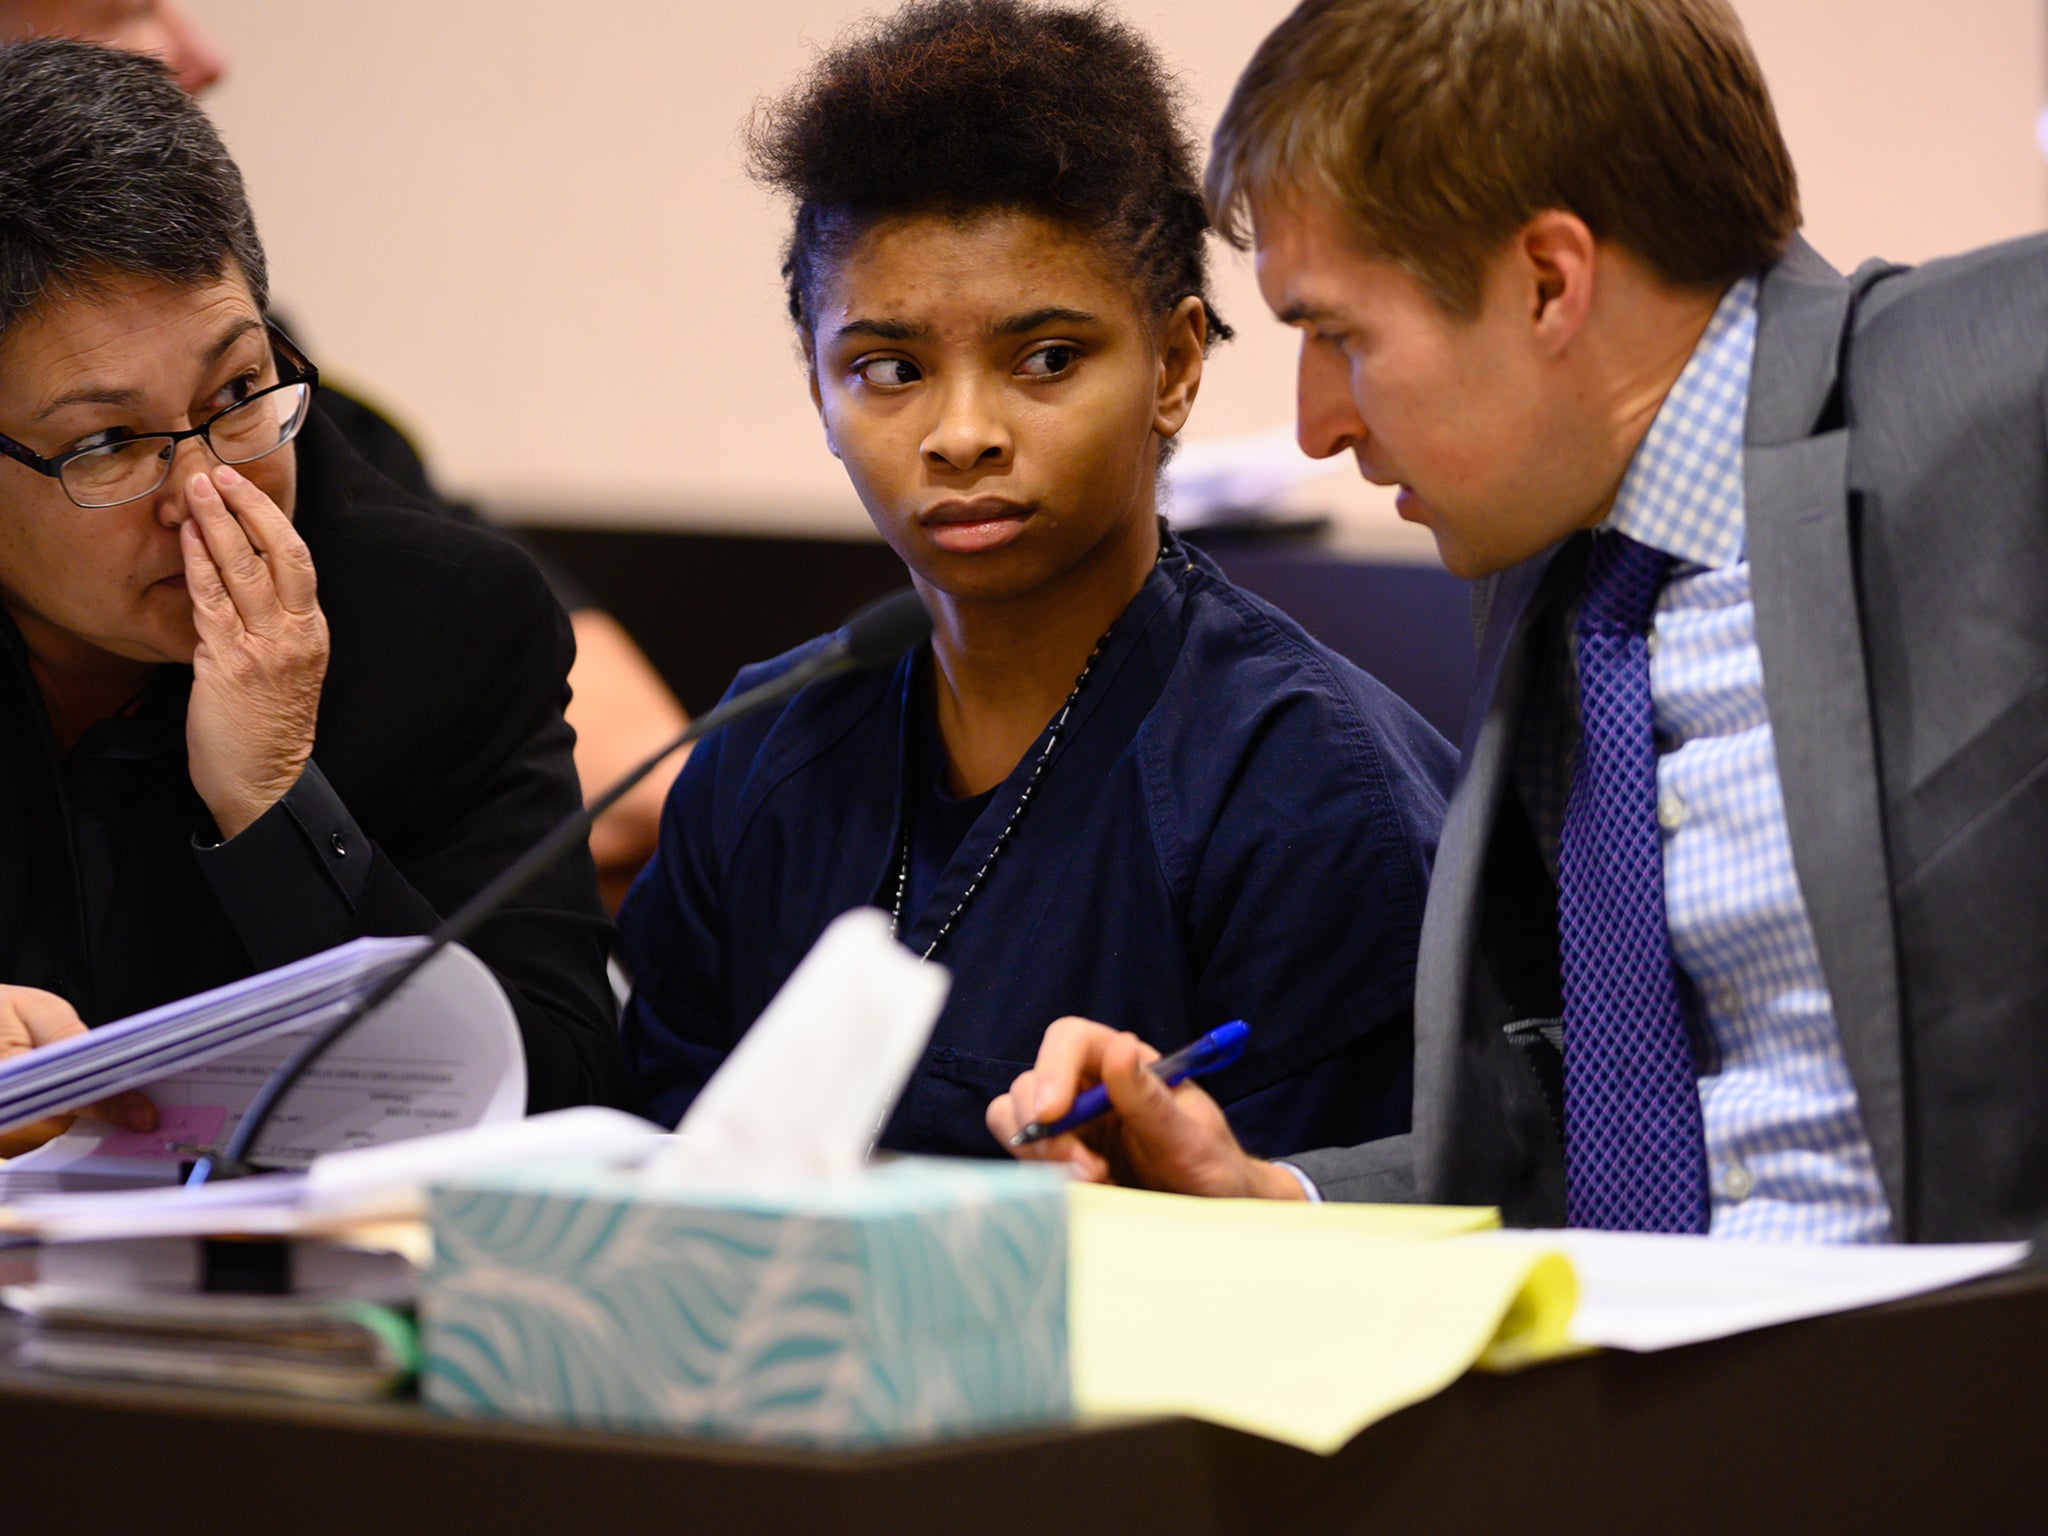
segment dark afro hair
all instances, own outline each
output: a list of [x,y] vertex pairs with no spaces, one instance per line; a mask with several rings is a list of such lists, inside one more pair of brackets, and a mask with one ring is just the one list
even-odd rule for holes
[[786,96],[757,105],[746,132],[751,172],[797,205],[783,268],[791,317],[807,329],[819,281],[853,241],[886,217],[922,213],[965,215],[1008,208],[1033,212],[1076,228],[1125,265],[1145,308],[1164,315],[1189,295],[1204,301],[1210,341],[1230,337],[1209,296],[1205,242],[1208,221],[1191,142],[1179,121],[1179,90],[1148,42],[1102,6],[1058,9],[1006,0],[913,0],[892,15],[867,22],[845,37]]
[[56,295],[93,296],[110,272],[191,285],[226,274],[230,263],[239,268],[260,308],[267,303],[267,268],[239,171],[204,113],[158,60],[62,39],[0,45],[0,333]]

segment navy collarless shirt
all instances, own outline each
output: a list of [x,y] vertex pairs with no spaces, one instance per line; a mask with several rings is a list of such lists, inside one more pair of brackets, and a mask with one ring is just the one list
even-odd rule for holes
[[[1073,1013],[1133,1031],[1165,1053],[1238,1016],[1252,1024],[1251,1045],[1238,1065],[1206,1081],[1248,1149],[1267,1156],[1405,1131],[1411,1090],[1411,993],[1424,894],[1456,753],[1397,697],[1168,535],[1165,555],[1112,630],[1023,818],[935,959],[953,973],[952,990],[931,1042],[880,1141],[889,1150],[998,1156],[983,1111],[1032,1062],[1047,1025]],[[656,853],[620,912],[621,960],[635,984],[624,1025],[628,1058],[646,1110],[673,1125],[834,916],[859,905],[893,906],[906,805],[918,824],[943,825],[921,651],[890,670],[828,679],[699,743],[671,791]],[[901,940],[921,954],[956,906],[1013,810],[1045,743],[1040,737],[947,849],[917,850]],[[741,672],[734,693],[781,674],[822,641]]]

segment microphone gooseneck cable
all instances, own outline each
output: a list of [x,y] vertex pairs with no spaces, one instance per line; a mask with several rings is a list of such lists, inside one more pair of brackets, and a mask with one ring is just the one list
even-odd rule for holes
[[862,609],[820,649],[774,679],[718,704],[589,803],[565,819],[435,929],[424,948],[369,989],[340,1016],[309,1037],[260,1087],[223,1151],[199,1155],[186,1181],[187,1187],[257,1173],[247,1160],[260,1134],[291,1087],[347,1033],[399,991],[449,945],[465,940],[555,861],[587,839],[592,823],[673,753],[738,718],[787,697],[820,678],[885,665],[930,636],[931,618],[913,590],[904,588]]

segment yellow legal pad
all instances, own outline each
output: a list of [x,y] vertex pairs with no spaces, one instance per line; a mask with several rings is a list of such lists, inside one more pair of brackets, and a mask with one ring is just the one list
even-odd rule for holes
[[1568,1260],[1511,1246],[1440,1241],[1499,1224],[1493,1209],[1212,1201],[1077,1184],[1070,1192],[1072,1366],[1077,1407],[1095,1414],[1185,1414],[1328,1454],[1377,1420],[1442,1389],[1475,1364],[1504,1368],[1577,1351],[1566,1335],[1578,1288]]

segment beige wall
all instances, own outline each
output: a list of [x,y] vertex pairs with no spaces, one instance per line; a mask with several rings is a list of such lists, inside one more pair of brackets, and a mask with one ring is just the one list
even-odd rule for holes
[[[776,259],[783,216],[739,171],[735,128],[756,95],[782,85],[862,7],[837,0],[761,0],[716,6],[672,0],[588,0],[574,7],[523,0],[193,0],[232,58],[233,74],[210,101],[250,180],[282,297],[324,365],[371,390],[414,426],[446,481],[518,515],[863,533],[867,525],[816,433],[782,310]],[[2033,129],[2048,72],[2048,6],[2030,0],[1741,0],[1801,170],[1812,239],[1839,264],[1876,252],[1913,260],[2041,227],[2048,195]],[[1206,436],[1266,429],[1290,419],[1293,342],[1264,316],[1243,259],[1225,256],[1221,303],[1242,337],[1215,357],[1190,432]],[[1185,75],[1204,134],[1253,44],[1287,7],[1275,0],[1124,0]],[[1417,549],[1378,495],[1341,472],[1308,488],[1304,499],[1338,506],[1354,541]]]

